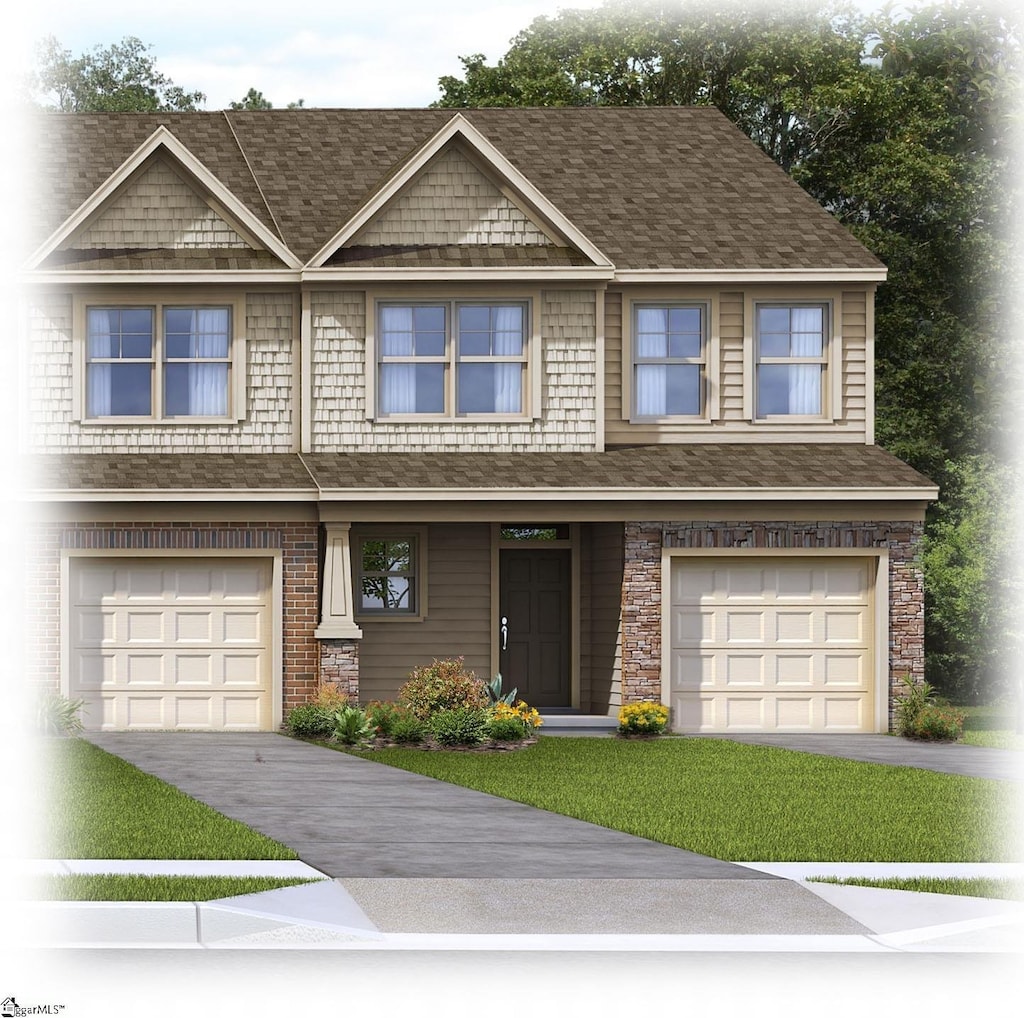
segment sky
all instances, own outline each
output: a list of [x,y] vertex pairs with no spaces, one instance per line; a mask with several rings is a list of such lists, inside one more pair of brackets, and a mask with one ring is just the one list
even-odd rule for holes
[[[255,86],[278,108],[302,98],[307,106],[384,107],[424,107],[439,98],[438,78],[463,73],[459,56],[481,53],[492,63],[506,52],[513,37],[540,15],[554,15],[562,8],[598,8],[602,0],[305,0],[292,8],[281,0],[180,0],[170,4],[150,4],[132,0],[40,0],[19,11],[19,51],[15,63],[29,64],[34,41],[50,33],[76,57],[97,45],[104,47],[131,34],[150,46],[158,70],[180,87],[207,94],[206,110],[222,109]],[[856,0],[863,9],[879,8],[883,0]]]
[[157,69],[182,88],[207,94],[206,109],[222,109],[255,86],[277,107],[302,98],[307,106],[386,107],[423,107],[440,97],[437,81],[443,74],[461,75],[459,56],[482,52],[492,62],[507,51],[511,39],[537,16],[554,14],[562,7],[589,8],[600,6],[600,0],[372,0],[304,0],[289,17],[290,6],[280,0],[177,0],[172,4],[147,4],[132,0],[99,0],[98,4],[52,0],[43,0],[21,25],[27,59],[32,41],[50,33],[76,56],[96,45],[105,46],[131,34],[151,46]]

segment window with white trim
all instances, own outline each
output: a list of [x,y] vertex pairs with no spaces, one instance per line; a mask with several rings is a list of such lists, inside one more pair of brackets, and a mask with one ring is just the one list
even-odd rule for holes
[[529,302],[450,301],[405,303],[381,302],[378,306],[377,329],[377,410],[380,417],[419,415],[462,417],[497,415],[521,416],[526,413],[527,370],[529,355]]
[[234,309],[230,306],[170,305],[159,304],[146,306],[89,305],[85,309],[85,419],[94,420],[130,418],[151,420],[228,419],[232,409],[233,338],[232,327]]
[[633,304],[632,416],[636,418],[695,417],[704,414],[706,398],[706,311],[704,305],[648,304]]
[[756,417],[760,419],[777,416],[796,416],[819,417],[825,413],[825,385],[829,340],[829,317],[827,304],[757,304],[756,309],[756,374],[755,385]]

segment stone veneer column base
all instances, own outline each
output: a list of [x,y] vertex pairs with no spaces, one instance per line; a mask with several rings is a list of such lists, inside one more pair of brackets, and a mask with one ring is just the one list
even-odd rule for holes
[[359,700],[359,640],[323,639],[320,643],[320,683],[331,683],[341,692],[345,694],[353,701]]

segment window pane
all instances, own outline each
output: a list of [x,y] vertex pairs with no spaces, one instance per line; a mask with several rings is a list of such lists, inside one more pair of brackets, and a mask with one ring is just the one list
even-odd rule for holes
[[769,365],[759,365],[757,370],[758,384],[758,417],[778,414],[797,414],[818,415],[822,412],[821,395],[822,365],[773,364]]
[[541,540],[545,541],[566,540],[570,538],[569,525],[534,526],[530,525],[502,525],[500,532],[501,541],[530,541]]
[[667,365],[667,384],[666,403],[667,413],[671,415],[695,415],[701,412],[700,365]]
[[411,549],[408,542],[387,542],[387,572],[407,572],[411,570]]
[[791,352],[793,356],[804,357],[822,357],[823,346],[821,333],[792,333]]
[[522,366],[517,363],[463,363],[459,365],[457,404],[457,412],[461,414],[490,413],[518,413],[522,411]]
[[386,572],[386,542],[382,540],[367,540],[362,542],[362,568],[364,572]]
[[414,340],[414,352],[416,356],[445,356],[445,333],[441,332],[416,332]]
[[152,311],[148,309],[87,309],[87,345],[89,358],[107,357],[120,358],[149,358],[152,354]]
[[130,363],[125,364],[88,364],[87,369],[87,417],[121,416],[150,416],[152,412],[151,385],[151,365]]
[[663,334],[668,331],[668,308],[637,308],[637,333],[658,333]]
[[765,357],[788,357],[790,354],[790,338],[788,334],[764,334],[762,333],[760,337],[760,356]]
[[667,365],[652,365],[643,364],[635,366],[634,411],[638,416],[663,416],[667,411],[666,392],[667,386],[666,377]]
[[164,411],[167,416],[202,416],[225,417],[228,411],[228,365],[223,363],[202,364],[198,363],[183,364],[171,363],[164,367]]
[[486,306],[459,306],[459,322],[460,334],[467,331],[488,332],[492,329],[491,316],[491,308]]
[[190,309],[177,308],[165,310],[165,358],[227,358],[229,351],[229,311],[225,308],[208,308]]
[[699,358],[701,354],[701,334],[672,334],[669,338],[669,357],[676,357]]
[[675,333],[701,333],[701,310],[698,306],[690,308],[670,308],[668,315],[668,331]]
[[439,332],[443,334],[446,328],[445,318],[447,310],[442,306],[415,306],[413,310],[413,326],[416,332]]
[[788,333],[790,329],[790,309],[785,307],[759,307],[758,312],[758,328],[762,334],[768,332]]
[[668,354],[668,348],[667,337],[665,333],[652,333],[644,332],[637,335],[637,357],[642,358],[665,358]]
[[471,332],[462,330],[459,337],[459,356],[490,356],[492,352],[491,347],[491,332]]
[[118,312],[91,308],[87,312],[88,357],[114,357],[119,356],[119,327]]
[[425,413],[444,413],[444,364],[386,364],[380,365],[380,410],[384,414]]

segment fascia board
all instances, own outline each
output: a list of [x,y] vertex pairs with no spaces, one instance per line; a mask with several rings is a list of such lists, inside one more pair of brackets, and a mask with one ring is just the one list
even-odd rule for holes
[[103,271],[75,270],[71,271],[49,270],[39,270],[21,274],[24,285],[101,284],[136,284],[152,282],[162,284],[204,284],[208,283],[239,284],[267,283],[296,284],[301,281],[300,271],[294,269],[266,270],[258,269],[210,270],[125,270]]
[[612,262],[558,209],[483,136],[461,113],[457,113],[377,192],[363,206],[308,262],[308,268],[320,268],[333,253],[351,239],[412,180],[443,147],[457,135],[473,148],[482,160],[560,233],[598,266],[612,268]]
[[887,278],[887,268],[760,269],[671,269],[617,270],[614,277],[616,282],[629,283],[770,283],[784,282],[807,283],[813,282],[838,283],[881,282]]
[[173,489],[135,489],[43,489],[22,492],[20,501],[28,503],[37,502],[232,502],[317,502],[320,497],[316,491],[308,489]]
[[552,280],[587,280],[610,281],[614,276],[614,269],[599,266],[551,267],[533,267],[467,267],[449,268],[439,267],[351,268],[329,268],[307,269],[300,274],[302,282],[435,281],[511,280],[516,281],[533,279]]
[[235,218],[269,250],[291,268],[299,268],[302,263],[279,238],[275,235],[202,164],[165,126],[161,126],[124,161],[30,258],[27,268],[34,269],[103,206],[148,157],[159,148],[164,148],[217,199],[228,213]]

